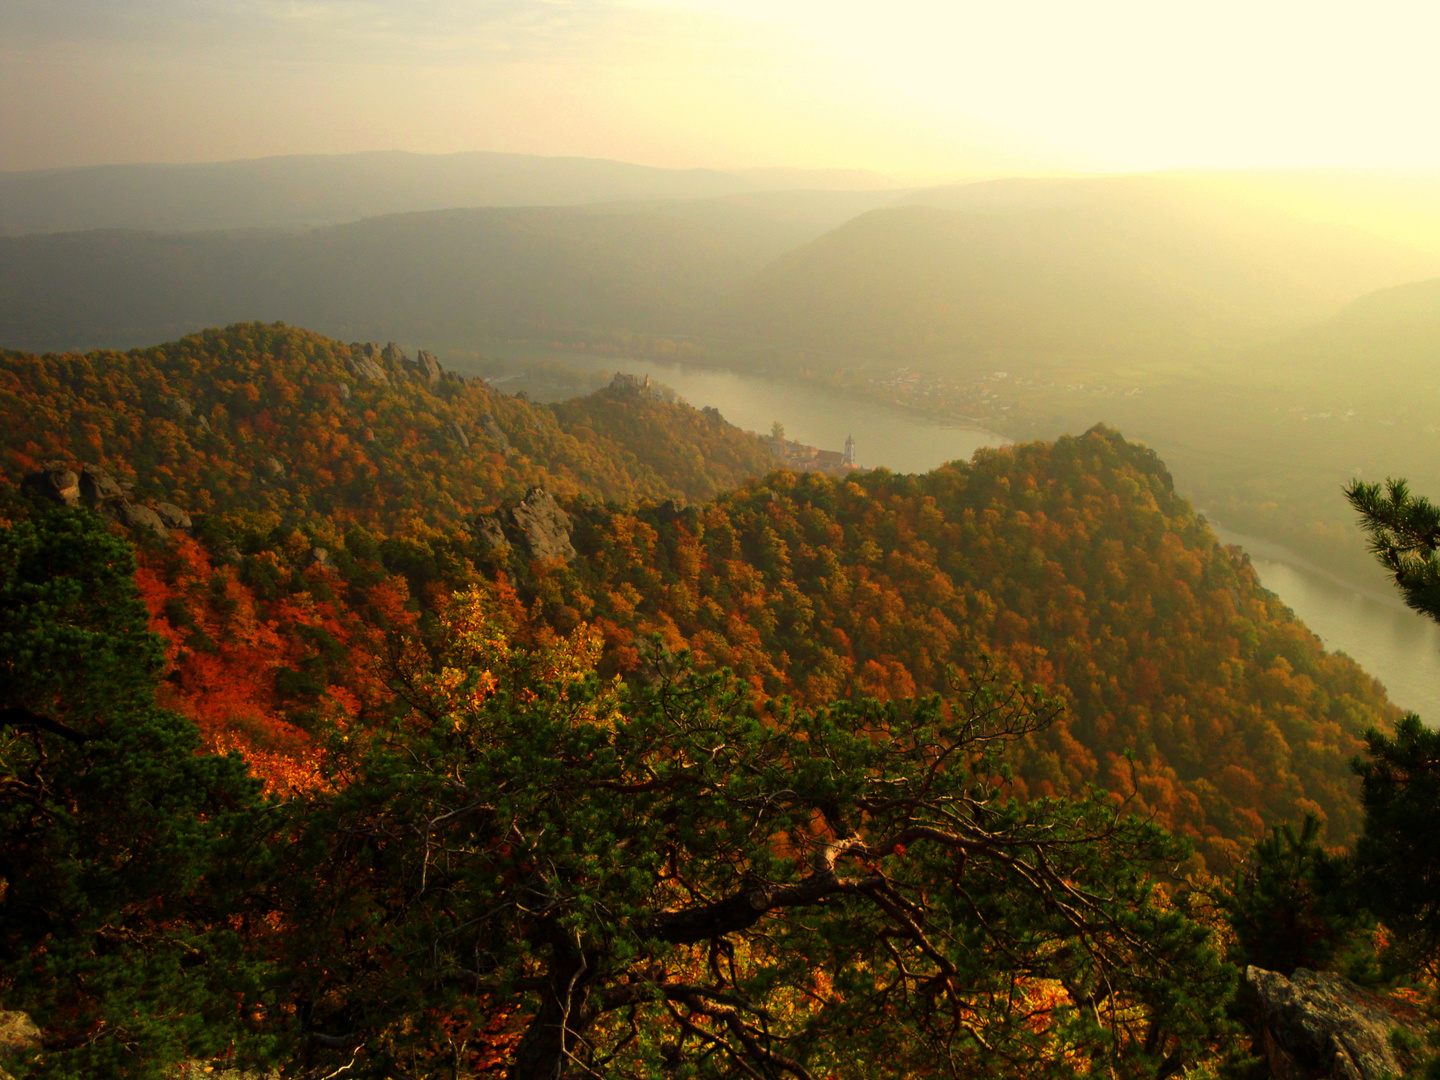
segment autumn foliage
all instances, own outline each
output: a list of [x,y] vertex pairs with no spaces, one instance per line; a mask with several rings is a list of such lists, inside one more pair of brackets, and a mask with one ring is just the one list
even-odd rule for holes
[[[1040,685],[1066,703],[1065,717],[1016,751],[1014,790],[1023,796],[1076,795],[1092,784],[1134,798],[1134,807],[1192,838],[1207,860],[1229,865],[1272,822],[1322,816],[1334,842],[1353,836],[1361,819],[1346,767],[1366,728],[1397,717],[1378,685],[1348,658],[1332,654],[1261,585],[1239,551],[1224,548],[1181,497],[1155,455],[1109,431],[991,451],[918,477],[876,471],[844,480],[782,472],[741,482],[761,465],[756,442],[707,413],[612,390],[558,407],[540,407],[473,382],[418,380],[388,359],[388,383],[357,381],[352,347],[285,326],[242,325],[131,354],[49,357],[6,354],[0,364],[1,449],[11,482],[42,460],[97,461],[134,480],[136,496],[166,497],[196,514],[194,536],[140,544],[140,586],[170,661],[166,702],[196,721],[212,747],[241,749],[274,789],[319,783],[315,734],[344,724],[364,728],[398,706],[377,668],[403,636],[430,641],[445,597],[486,582],[500,586],[515,634],[567,633],[585,621],[604,641],[599,667],[607,676],[641,671],[651,634],[707,669],[732,668],[762,705],[788,696],[808,705],[860,694],[895,701],[958,686],[988,657],[1009,677]],[[535,483],[547,485],[570,509],[578,560],[533,566],[516,552],[493,552],[473,534],[473,516]],[[509,453],[487,433],[486,413],[511,444]],[[468,450],[449,433],[453,424],[470,433]]]

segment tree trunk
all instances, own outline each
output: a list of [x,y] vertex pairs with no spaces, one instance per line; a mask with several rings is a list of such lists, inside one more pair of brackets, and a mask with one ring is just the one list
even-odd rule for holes
[[588,983],[593,974],[583,955],[563,946],[556,948],[548,986],[541,994],[540,1008],[528,1026],[506,1074],[506,1080],[561,1080],[570,1074],[571,1056],[577,1053],[580,1036],[594,1018],[594,1014],[588,1007]]

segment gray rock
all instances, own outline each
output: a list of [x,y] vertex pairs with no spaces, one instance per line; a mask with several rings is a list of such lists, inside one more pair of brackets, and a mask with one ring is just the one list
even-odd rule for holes
[[1403,1074],[1416,1063],[1395,1049],[1391,1033],[1401,1032],[1423,1043],[1427,1026],[1424,1014],[1417,1009],[1367,991],[1337,974],[1298,969],[1289,977],[1250,966],[1245,975],[1260,999],[1263,1019],[1262,1045],[1275,1080],[1374,1080]]
[[176,395],[168,395],[161,399],[166,408],[178,419],[184,420],[192,417],[194,410],[190,402],[182,396]]
[[539,487],[530,489],[523,501],[511,510],[512,519],[521,533],[532,557],[537,559],[569,561],[577,554],[570,540],[571,520],[550,493]]
[[495,551],[508,548],[510,545],[498,514],[496,515],[482,515],[475,521],[475,535],[478,542],[488,551]]
[[272,455],[268,457],[264,460],[263,465],[273,478],[280,479],[284,479],[286,475],[286,470],[284,464],[276,457]]
[[512,456],[515,452],[505,433],[499,426],[493,415],[487,411],[481,415],[480,420],[481,426],[486,435],[497,445],[503,455],[507,457]]
[[347,367],[353,377],[360,381],[378,382],[387,385],[390,379],[379,361],[382,352],[375,343],[369,343],[361,347],[352,347],[352,354],[347,363]]
[[314,546],[301,561],[301,569],[318,568],[329,573],[338,569],[327,549],[323,547]]
[[102,504],[114,499],[124,499],[126,491],[115,477],[102,467],[89,465],[83,465],[79,479],[81,495],[87,505],[96,509]]
[[49,500],[64,506],[71,507],[78,505],[81,495],[79,476],[61,462],[52,462],[43,469],[27,474],[22,481],[24,487],[35,491]]
[[112,499],[99,505],[98,510],[106,517],[136,531],[148,531],[161,540],[168,539],[169,531],[157,512],[149,507],[131,502],[124,499]]
[[402,365],[408,362],[408,358],[402,348],[392,341],[388,343],[381,351],[380,358],[382,362],[393,365]]
[[478,542],[488,550],[496,550],[512,545],[530,559],[568,562],[578,555],[570,540],[571,520],[551,494],[536,486],[517,504],[477,518],[474,529]]
[[349,401],[352,395],[351,389],[348,383],[340,382],[338,385],[338,393],[342,401]]
[[439,381],[442,375],[442,368],[434,356],[425,350],[419,350],[413,364],[407,364],[414,376],[431,385]]
[[457,423],[450,422],[445,425],[445,430],[451,439],[460,444],[461,447],[468,450],[470,446],[468,437],[463,429]]
[[161,502],[156,505],[155,510],[163,524],[169,529],[187,530],[192,528],[192,521],[190,516],[187,512],[175,505],[167,502]]
[[0,1060],[17,1056],[41,1048],[44,1035],[28,1014],[18,1011],[0,1011]]
[[210,433],[211,427],[207,418],[203,413],[196,416],[196,424],[198,429],[206,433]]

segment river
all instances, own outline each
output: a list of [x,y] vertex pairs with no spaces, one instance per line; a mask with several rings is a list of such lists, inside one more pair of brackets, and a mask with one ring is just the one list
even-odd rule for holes
[[[951,460],[968,459],[977,448],[1008,443],[1003,436],[975,427],[944,423],[881,401],[867,401],[850,394],[752,374],[638,360],[566,356],[563,363],[595,377],[618,370],[651,377],[669,386],[695,407],[715,406],[728,421],[748,430],[768,433],[776,420],[784,426],[786,437],[827,449],[842,449],[847,436],[854,435],[858,464],[901,472],[925,472]],[[1440,626],[1404,607],[1397,599],[1369,596],[1272,543],[1239,534],[1211,523],[1222,540],[1246,548],[1262,584],[1280,597],[1329,649],[1344,651],[1384,683],[1394,703],[1433,722],[1440,718]],[[503,389],[527,388],[524,375],[500,381]]]
[[1345,652],[1384,684],[1392,700],[1401,708],[1418,713],[1432,727],[1440,718],[1440,626],[1405,607],[1397,597],[1378,598],[1323,571],[1276,544],[1229,530],[1211,521],[1212,528],[1224,543],[1237,544],[1246,550],[1262,584],[1280,597],[1329,649]]
[[[823,449],[842,450],[848,435],[855,439],[857,464],[866,467],[884,467],[896,472],[926,472],[950,460],[968,460],[979,447],[1005,445],[1010,439],[976,427],[940,421],[882,401],[867,402],[853,394],[759,375],[651,361],[564,355],[564,365],[594,375],[622,372],[650,377],[670,387],[692,406],[717,408],[726,420],[745,430],[769,434],[775,421],[782,423],[786,438]],[[540,398],[544,388],[522,375],[493,380],[502,390],[524,389]],[[523,371],[525,362],[517,359],[515,367]]]

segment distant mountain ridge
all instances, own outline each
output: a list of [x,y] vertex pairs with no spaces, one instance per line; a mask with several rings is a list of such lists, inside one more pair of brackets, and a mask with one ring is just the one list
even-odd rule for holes
[[[146,346],[209,326],[256,319],[282,320],[350,339],[378,337],[474,352],[492,342],[677,337],[712,345],[717,355],[756,356],[766,365],[815,367],[829,358],[1007,368],[1032,360],[1118,355],[1152,357],[1252,345],[1328,317],[1365,292],[1440,274],[1440,258],[1358,231],[1265,212],[1199,182],[1161,176],[993,181],[927,191],[739,191],[707,198],[659,198],[565,206],[500,206],[413,211],[306,229],[187,232],[112,230],[0,237],[0,344],[32,351]],[[661,173],[699,191],[715,177]]]
[[0,236],[115,228],[177,231],[329,225],[387,214],[466,207],[572,205],[618,200],[706,198],[760,191],[888,189],[896,185],[881,174],[840,169],[667,169],[602,159],[482,152],[430,155],[390,151],[337,155],[300,155],[199,164],[169,165],[141,164],[0,173]]
[[1040,356],[1092,356],[1114,351],[1135,355],[1250,344],[1324,318],[1367,291],[1433,275],[1440,267],[1435,257],[1347,227],[1328,228],[1259,209],[1204,181],[1161,176],[1048,179],[1012,178],[909,193],[903,205],[872,210],[778,260],[751,282],[732,307],[731,322],[740,335],[781,348],[815,349],[842,356],[984,364]]

